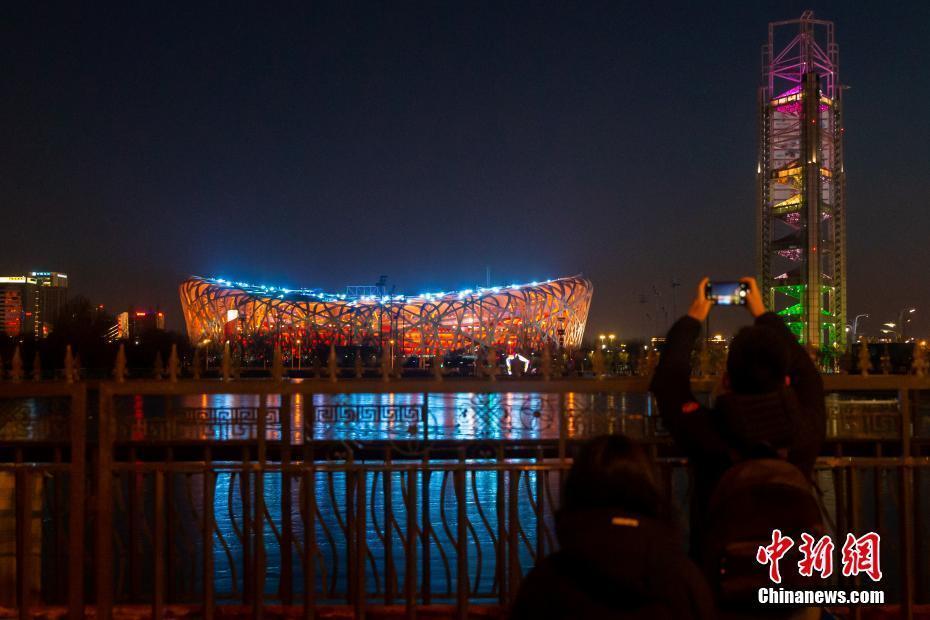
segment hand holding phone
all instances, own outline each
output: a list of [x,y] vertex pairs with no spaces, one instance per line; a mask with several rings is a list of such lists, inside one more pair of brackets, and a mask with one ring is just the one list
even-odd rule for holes
[[695,296],[688,311],[687,315],[702,323],[706,318],[713,304],[706,296],[706,288],[709,284],[709,278],[705,277],[698,284]]
[[705,285],[704,292],[706,299],[717,305],[746,305],[751,285],[744,281],[732,281],[712,282],[708,281]]

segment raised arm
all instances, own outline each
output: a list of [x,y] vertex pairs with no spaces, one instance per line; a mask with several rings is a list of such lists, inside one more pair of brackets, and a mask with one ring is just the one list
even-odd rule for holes
[[691,389],[691,355],[700,332],[702,323],[709,313],[712,303],[705,298],[705,285],[709,279],[705,278],[699,283],[696,295],[687,315],[678,320],[669,331],[661,357],[650,386],[663,422],[673,437],[676,443],[689,457],[719,455],[727,453],[727,447],[721,438],[711,417],[711,413],[697,401]]

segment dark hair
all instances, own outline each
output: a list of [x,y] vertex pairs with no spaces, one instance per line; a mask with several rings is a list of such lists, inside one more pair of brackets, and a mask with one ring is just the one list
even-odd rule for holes
[[731,388],[734,392],[744,394],[759,394],[775,391],[784,385],[784,379],[788,372],[789,358],[789,348],[783,337],[770,328],[759,326],[749,326],[741,329],[731,342],[727,362],[727,371]]
[[653,464],[641,447],[628,437],[621,435],[603,435],[587,441],[578,452],[566,479],[563,497],[562,510],[569,511],[599,508],[616,508],[651,517],[667,517],[670,512],[669,506],[660,491],[654,477]]

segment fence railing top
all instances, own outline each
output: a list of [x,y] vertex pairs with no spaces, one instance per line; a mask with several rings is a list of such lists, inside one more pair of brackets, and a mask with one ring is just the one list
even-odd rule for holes
[[[44,381],[0,382],[0,397],[63,396],[73,394],[75,389],[99,389],[106,394],[117,395],[260,394],[315,394],[394,393],[641,393],[648,391],[649,378],[641,376],[623,376],[598,378],[576,377],[545,380],[541,378],[506,378],[493,381],[480,378],[446,378],[440,382],[430,377],[411,377],[385,381],[379,378],[350,378],[334,382],[326,378],[275,380],[271,378],[252,378],[228,380],[214,379],[180,379],[175,382],[150,379],[140,379],[69,382],[65,380]],[[823,375],[826,392],[857,391],[930,390],[930,376],[900,375]],[[719,386],[719,378],[694,378],[691,385],[696,392],[711,392]]]

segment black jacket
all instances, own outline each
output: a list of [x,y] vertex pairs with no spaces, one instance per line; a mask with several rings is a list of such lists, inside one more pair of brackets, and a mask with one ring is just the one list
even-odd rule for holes
[[769,328],[783,336],[790,349],[789,376],[791,386],[769,394],[753,395],[724,394],[718,398],[713,409],[702,406],[691,391],[691,355],[701,330],[700,322],[688,316],[679,319],[670,330],[651,386],[663,423],[690,461],[693,478],[691,513],[692,542],[697,539],[710,496],[723,473],[736,462],[752,457],[783,458],[798,466],[804,474],[810,477],[825,436],[825,405],[822,378],[810,357],[781,319],[775,313],[766,313],[756,318],[756,325]]
[[712,597],[709,588],[697,568],[682,551],[681,532],[667,522],[608,509],[561,513],[557,519],[557,533],[560,549],[535,566],[523,581],[510,617],[515,620],[546,619],[682,619],[709,619],[714,617]]

